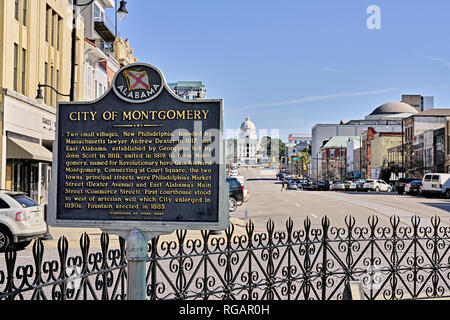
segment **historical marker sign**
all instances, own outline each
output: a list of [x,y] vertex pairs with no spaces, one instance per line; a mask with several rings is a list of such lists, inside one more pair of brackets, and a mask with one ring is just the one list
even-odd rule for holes
[[145,231],[167,231],[175,229],[225,229],[229,224],[228,201],[228,187],[225,177],[224,156],[221,136],[223,105],[223,100],[185,100],[178,97],[169,89],[162,73],[155,67],[145,64],[134,64],[121,69],[115,76],[111,89],[96,102],[60,103],[57,112],[57,138],[54,149],[53,178],[49,207],[49,223],[55,226],[78,227],[98,227],[103,229],[124,231],[136,228]]

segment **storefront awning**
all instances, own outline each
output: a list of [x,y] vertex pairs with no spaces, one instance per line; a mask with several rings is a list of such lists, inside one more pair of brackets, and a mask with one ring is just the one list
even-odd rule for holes
[[7,149],[7,159],[20,159],[40,161],[47,162],[52,162],[52,153],[47,149],[39,144],[21,140],[13,138],[8,138]]

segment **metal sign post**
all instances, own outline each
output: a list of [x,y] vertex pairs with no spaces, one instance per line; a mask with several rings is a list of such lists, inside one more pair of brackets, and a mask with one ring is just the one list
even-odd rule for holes
[[222,138],[223,128],[223,100],[184,100],[175,95],[168,86],[162,72],[152,65],[138,63],[127,66],[118,71],[109,90],[97,100],[92,102],[69,102],[59,103],[57,109],[57,131],[53,155],[53,179],[50,187],[49,214],[49,224],[56,227],[99,228],[106,232],[118,235],[127,240],[128,278],[128,299],[146,299],[146,268],[148,241],[157,236],[178,230],[224,230],[229,226],[228,187],[226,180],[224,143]]

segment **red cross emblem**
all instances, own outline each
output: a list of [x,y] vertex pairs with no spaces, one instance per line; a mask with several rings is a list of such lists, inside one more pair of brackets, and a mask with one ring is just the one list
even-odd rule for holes
[[124,71],[124,74],[127,80],[128,87],[130,91],[135,90],[143,89],[146,90],[150,90],[150,84],[148,75],[146,71],[128,70],[130,71]]

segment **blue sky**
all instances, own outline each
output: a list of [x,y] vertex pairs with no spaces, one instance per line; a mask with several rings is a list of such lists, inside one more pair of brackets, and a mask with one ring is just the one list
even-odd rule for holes
[[[225,102],[225,128],[239,128],[247,113],[259,129],[280,129],[281,139],[286,140],[289,133],[310,133],[314,123],[334,123],[342,120],[361,119],[379,105],[389,101],[400,101],[402,94],[418,94],[435,97],[435,107],[450,107],[450,42],[448,38],[450,27],[450,0],[423,1],[409,0],[341,0],[272,0],[214,0],[168,1],[128,0],[128,18],[119,24],[120,33],[128,39],[139,61],[153,64],[162,70],[168,82],[183,80],[200,80],[206,84],[209,98],[223,98]],[[365,24],[369,16],[366,11],[370,5],[378,5],[381,10],[381,30],[369,30]]]

